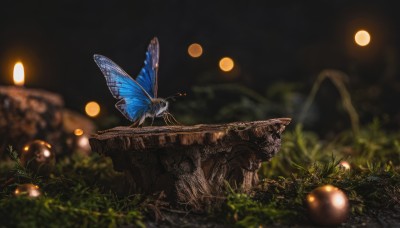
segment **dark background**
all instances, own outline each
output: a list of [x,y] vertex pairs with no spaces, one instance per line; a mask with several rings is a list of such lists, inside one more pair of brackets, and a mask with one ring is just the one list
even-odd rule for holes
[[[389,116],[391,126],[398,126],[400,118],[398,108],[399,90],[399,35],[400,13],[394,1],[306,1],[283,1],[279,3],[263,1],[187,1],[180,0],[166,1],[84,1],[62,0],[58,1],[2,1],[0,9],[0,84],[12,85],[12,72],[15,61],[22,61],[25,67],[26,87],[41,88],[63,94],[67,107],[83,113],[85,103],[91,100],[98,101],[106,112],[123,118],[114,107],[115,102],[108,90],[104,79],[92,58],[94,53],[102,54],[112,59],[134,77],[142,66],[146,48],[152,37],[157,36],[160,42],[159,96],[164,97],[182,91],[190,91],[190,87],[227,82],[238,83],[264,94],[266,88],[278,82],[303,84],[299,92],[307,95],[319,72],[327,68],[339,69],[349,75],[349,88],[356,106],[361,113],[362,122],[369,122],[375,116]],[[318,97],[320,116],[325,116],[328,121],[336,119],[331,107],[336,107],[339,100],[337,91],[328,84],[323,87]],[[354,44],[354,33],[360,29],[365,29],[370,32],[373,41],[366,47],[360,47]],[[218,69],[218,61],[222,56],[230,56],[236,61],[235,73],[225,74]],[[187,46],[194,42],[199,42],[205,51],[199,59],[192,59],[187,54]]]

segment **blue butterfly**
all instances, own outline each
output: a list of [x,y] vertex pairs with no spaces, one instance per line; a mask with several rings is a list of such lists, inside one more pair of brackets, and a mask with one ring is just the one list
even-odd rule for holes
[[144,62],[144,66],[135,80],[131,77],[115,63],[105,56],[94,54],[94,60],[106,78],[107,85],[114,97],[119,100],[115,106],[127,119],[134,123],[132,126],[141,126],[147,117],[152,118],[152,125],[155,117],[163,117],[165,122],[168,124],[174,124],[178,123],[174,117],[168,112],[168,103],[167,99],[159,98],[157,96],[158,84],[158,75],[157,75],[159,64],[159,45],[158,40],[156,37],[151,40],[146,53],[146,57]]

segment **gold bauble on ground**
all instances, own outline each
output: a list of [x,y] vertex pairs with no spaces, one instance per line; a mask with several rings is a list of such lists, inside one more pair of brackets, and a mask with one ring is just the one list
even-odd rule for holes
[[90,155],[91,151],[91,147],[90,147],[88,134],[81,129],[79,128],[78,128],[73,131],[73,134],[69,134],[66,141],[71,153],[77,153],[81,155]]
[[349,162],[345,161],[341,161],[339,164],[339,167],[347,171],[349,171],[351,168],[351,164]]
[[338,225],[344,222],[347,218],[349,211],[349,204],[347,196],[339,189],[331,185],[325,185],[315,189],[307,195],[306,202],[311,219],[316,223],[320,225],[328,225],[326,226],[334,225]]
[[50,144],[44,141],[40,140],[34,140],[24,146],[20,157],[21,163],[28,169],[41,175],[48,175],[54,167],[55,163],[55,154],[52,149]]
[[14,196],[18,197],[25,196],[29,198],[35,198],[40,196],[41,194],[41,192],[38,186],[33,184],[24,184],[17,186],[17,187],[14,192]]

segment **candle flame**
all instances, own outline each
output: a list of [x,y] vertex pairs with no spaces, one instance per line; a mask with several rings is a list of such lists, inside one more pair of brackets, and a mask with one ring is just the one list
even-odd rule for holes
[[18,86],[23,86],[25,81],[25,76],[23,64],[21,62],[17,62],[14,67],[13,76],[14,84]]

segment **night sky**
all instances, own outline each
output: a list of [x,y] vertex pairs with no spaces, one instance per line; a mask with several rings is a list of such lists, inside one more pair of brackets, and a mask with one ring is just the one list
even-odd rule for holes
[[[86,101],[95,100],[111,110],[115,102],[108,90],[104,78],[91,57],[96,53],[108,56],[135,78],[142,66],[147,45],[153,36],[157,36],[160,44],[159,95],[164,97],[182,91],[188,91],[192,86],[228,82],[240,83],[261,92],[275,82],[299,82],[310,88],[318,73],[323,69],[330,68],[342,70],[350,76],[350,88],[367,87],[377,85],[382,89],[392,91],[379,99],[398,99],[399,83],[399,37],[400,13],[394,1],[351,1],[347,0],[333,1],[289,1],[243,1],[239,4],[232,1],[156,1],[152,0],[134,1],[78,1],[74,0],[46,1],[6,1],[0,6],[0,84],[7,85],[12,84],[12,72],[15,61],[22,61],[26,71],[26,87],[41,88],[62,94],[67,107],[82,112]],[[360,29],[365,29],[370,32],[372,39],[370,46],[362,48],[354,44],[353,34]],[[219,58],[229,55],[236,62],[236,72],[229,74],[221,72],[218,67]],[[195,41],[203,46],[204,54],[198,59],[189,58],[186,47]],[[382,107],[387,112],[396,114],[398,108],[388,105]]]

